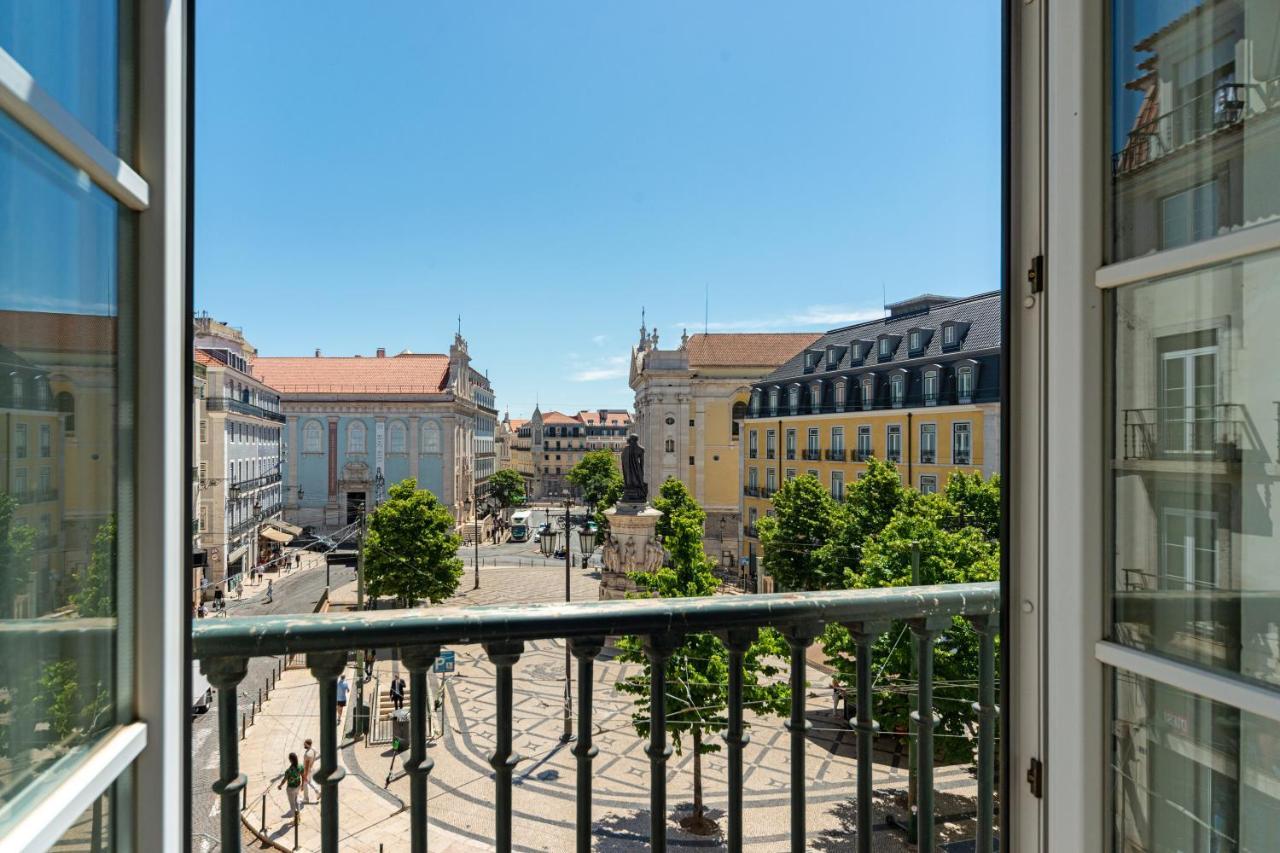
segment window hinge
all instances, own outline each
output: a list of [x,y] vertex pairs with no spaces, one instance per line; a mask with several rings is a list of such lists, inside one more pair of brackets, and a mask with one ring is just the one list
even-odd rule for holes
[[1043,790],[1043,764],[1038,758],[1032,757],[1030,760],[1030,765],[1026,777],[1032,796],[1038,798],[1042,798]]
[[1044,288],[1044,257],[1041,253],[1033,258],[1030,266],[1027,272],[1027,279],[1030,286],[1030,292],[1033,294],[1042,292]]

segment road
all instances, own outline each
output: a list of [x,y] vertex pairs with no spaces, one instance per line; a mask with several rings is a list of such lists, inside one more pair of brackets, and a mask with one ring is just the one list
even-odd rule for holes
[[[191,816],[193,849],[203,851],[216,850],[219,831],[219,803],[211,788],[218,776],[218,711],[215,703],[209,711],[192,719],[192,745]],[[273,582],[273,602],[268,605],[260,595],[243,603],[233,600],[228,603],[228,614],[233,615],[262,615],[312,612],[325,587],[326,573],[322,567],[293,573]],[[238,698],[241,711],[246,712],[257,699],[257,690],[269,678],[277,658],[251,658]],[[334,566],[332,570],[331,583],[335,588],[354,579],[354,569]]]

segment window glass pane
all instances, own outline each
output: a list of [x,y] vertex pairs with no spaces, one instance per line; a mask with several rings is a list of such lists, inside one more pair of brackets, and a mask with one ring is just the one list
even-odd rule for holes
[[74,822],[52,848],[55,853],[102,853],[115,849],[112,815],[112,793],[109,791],[97,798]]
[[1117,670],[1113,675],[1114,699],[1111,751],[1113,851],[1197,851],[1226,852],[1274,850],[1276,827],[1280,825],[1280,724],[1126,672]]
[[1276,218],[1280,210],[1280,147],[1270,141],[1280,126],[1280,6],[1262,0],[1113,0],[1111,99],[1111,172],[1112,226],[1110,262],[1210,238],[1233,229]]
[[[11,382],[0,384],[0,619],[10,623],[0,642],[0,658],[6,662],[0,696],[0,838],[6,822],[40,796],[41,782],[54,780],[95,737],[116,723],[116,709],[129,703],[124,683],[117,680],[117,579],[131,575],[126,531],[133,529],[118,477],[131,465],[120,380],[132,374],[119,348],[128,338],[118,306],[129,304],[132,273],[128,266],[134,217],[0,112],[0,361]],[[74,412],[74,435],[69,435],[64,419]]]
[[1114,606],[1114,640],[1273,684],[1280,684],[1280,539],[1280,508],[1276,493],[1280,440],[1280,375],[1275,366],[1275,330],[1280,322],[1280,254],[1275,253],[1119,289],[1113,296],[1114,359],[1113,496],[1114,508],[1112,570]]
[[[119,71],[132,65],[131,47],[124,40],[131,28],[120,23],[131,18],[129,0],[6,0],[0,4],[0,46],[32,75],[36,83],[112,151],[128,152],[132,144],[130,132],[131,79]],[[131,154],[121,154],[124,159],[132,160]]]

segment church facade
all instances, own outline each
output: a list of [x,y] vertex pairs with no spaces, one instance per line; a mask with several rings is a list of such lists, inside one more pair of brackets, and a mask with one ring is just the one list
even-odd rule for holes
[[411,476],[447,506],[460,526],[474,520],[477,502],[492,471],[492,445],[484,440],[486,420],[493,420],[493,390],[486,376],[471,367],[466,340],[457,334],[447,354],[422,354],[406,351],[390,357],[380,348],[374,357],[323,357],[318,350],[314,357],[259,358],[253,364],[254,373],[280,392],[286,421],[285,514],[295,524],[333,529],[357,522],[363,509],[383,501],[390,486]]

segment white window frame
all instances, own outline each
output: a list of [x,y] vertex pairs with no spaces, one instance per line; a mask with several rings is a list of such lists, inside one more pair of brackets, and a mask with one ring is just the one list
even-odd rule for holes
[[[952,426],[952,443],[951,452],[953,465],[963,465],[968,466],[973,465],[973,436],[972,423],[968,421],[953,421]],[[967,459],[962,462],[959,456],[958,449],[959,439],[963,434],[966,448]]]
[[935,369],[925,370],[923,381],[923,397],[925,406],[932,406],[937,404],[939,396],[939,372]]
[[938,492],[938,479],[937,475],[927,474],[922,474],[920,478],[918,491],[922,494],[932,494]]
[[844,496],[844,478],[843,471],[834,469],[831,473],[831,494],[834,499],[838,501],[842,501]]
[[891,461],[896,464],[902,462],[902,428],[900,424],[888,424],[886,427],[886,461]]

